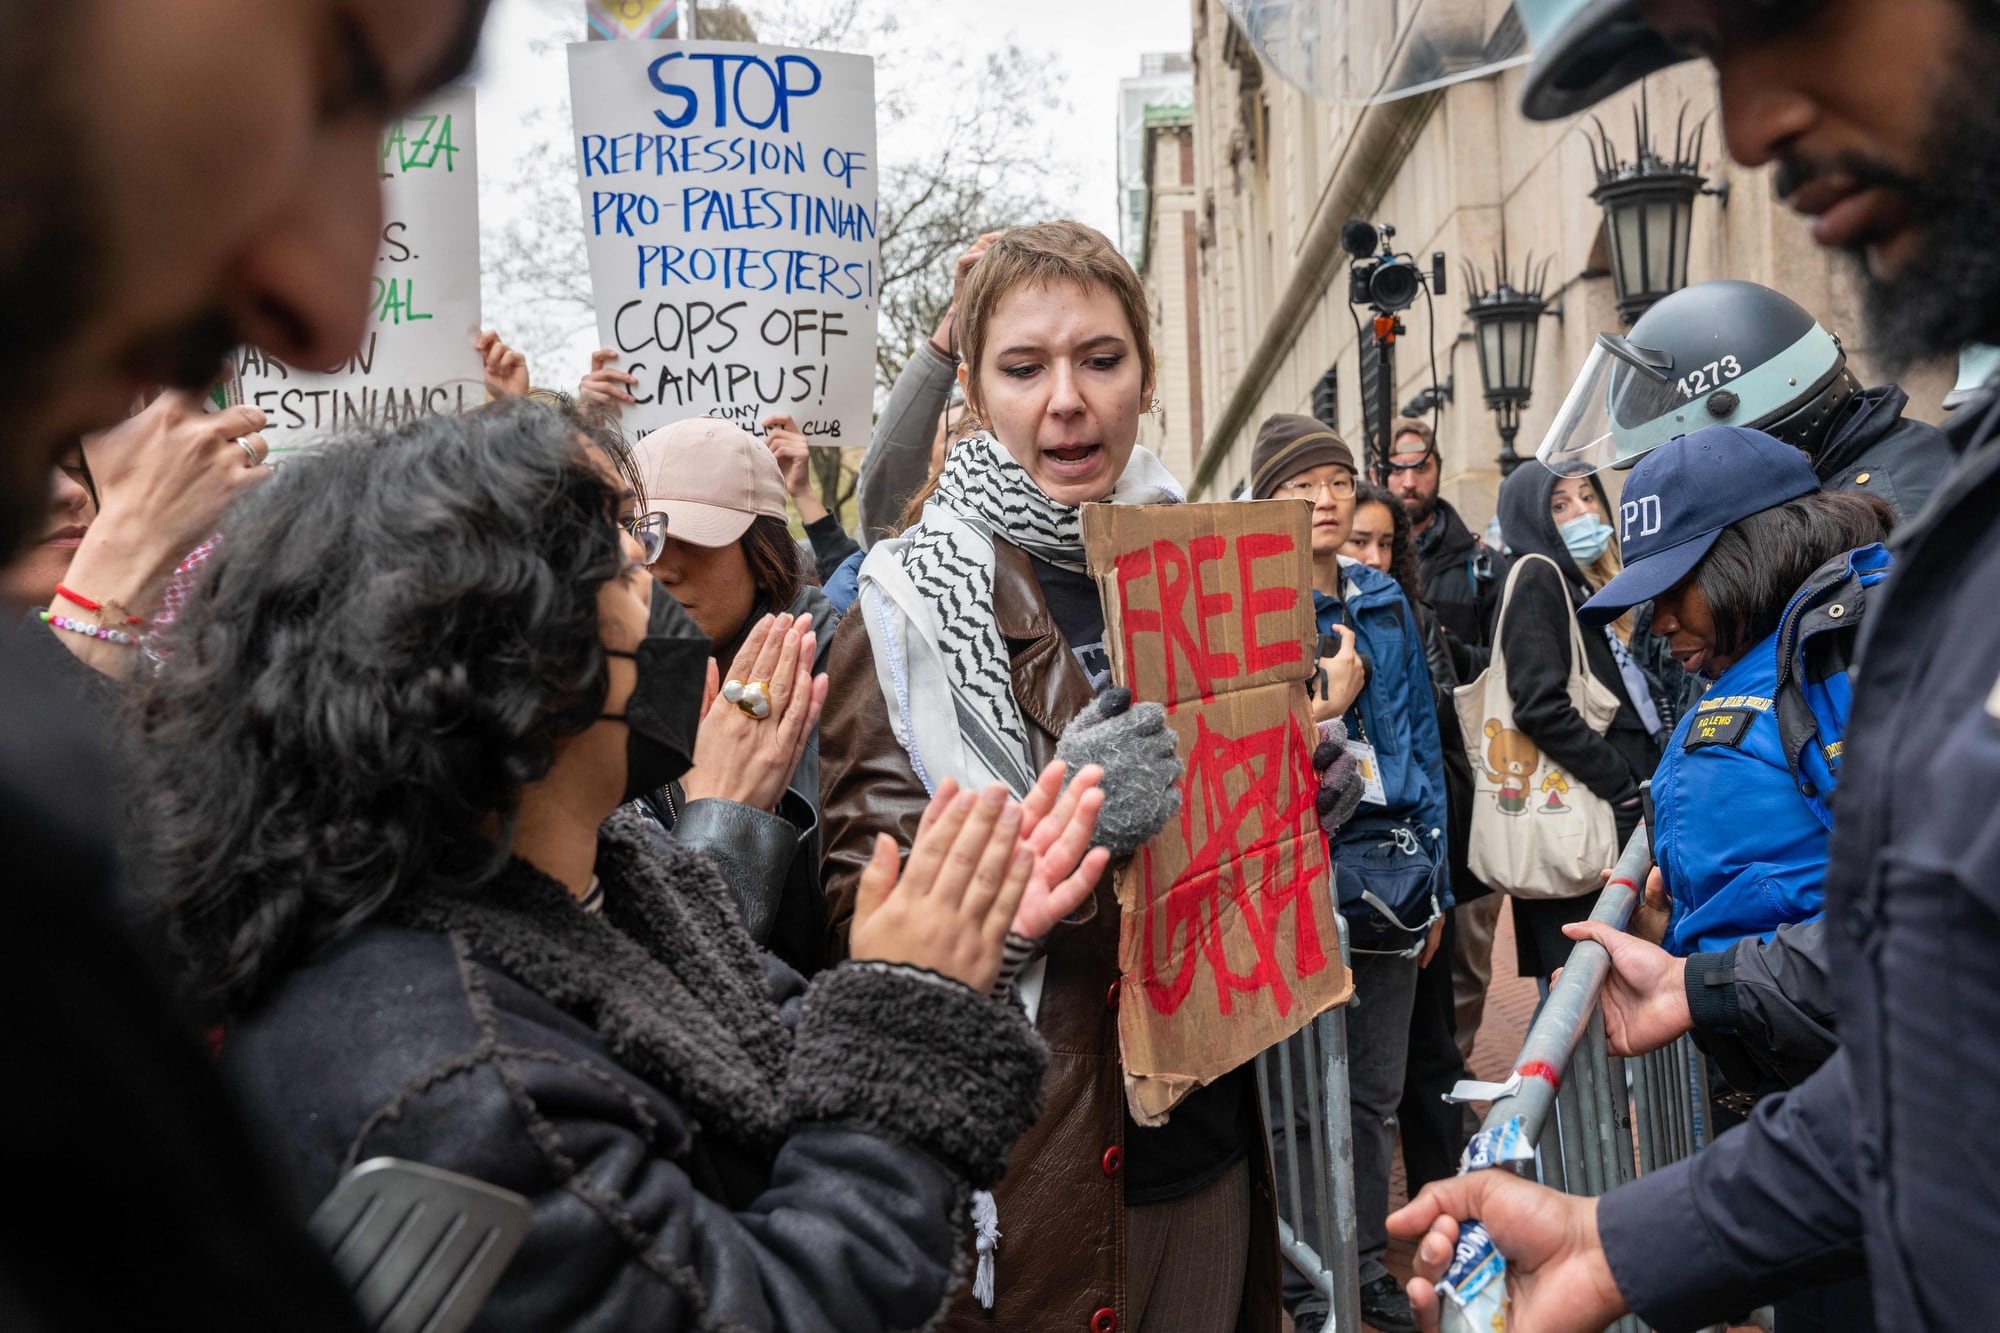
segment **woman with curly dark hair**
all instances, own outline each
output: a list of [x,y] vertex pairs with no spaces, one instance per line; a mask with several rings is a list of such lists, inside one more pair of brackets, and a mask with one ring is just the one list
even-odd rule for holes
[[[992,1184],[1037,1107],[1044,1052],[1014,1005],[993,996],[1009,923],[1032,939],[1086,896],[1105,858],[1085,851],[1100,800],[1086,771],[1059,801],[1055,772],[1017,805],[1000,792],[940,792],[900,872],[894,843],[878,843],[845,963],[807,985],[754,947],[715,871],[620,803],[686,768],[708,643],[647,574],[632,524],[635,489],[556,411],[519,401],[340,442],[290,464],[233,514],[142,702],[156,896],[196,978],[231,1014],[221,1060],[302,1201],[320,1198],[355,1163],[385,1154],[454,1170],[527,1196],[531,1231],[482,1312],[482,1328],[916,1328],[936,1320],[949,1296],[972,1191]],[[773,672],[773,696],[799,688],[800,662]]]
[[1412,1010],[1403,1096],[1397,1112],[1406,1176],[1413,1188],[1454,1175],[1462,1149],[1477,1125],[1467,1109],[1444,1098],[1468,1073],[1456,1036],[1450,960],[1454,957],[1459,909],[1492,892],[1471,875],[1465,857],[1471,822],[1472,772],[1453,698],[1459,680],[1454,662],[1468,652],[1450,636],[1426,598],[1413,528],[1405,509],[1385,487],[1365,481],[1358,483],[1345,553],[1390,575],[1403,590],[1416,618],[1433,687],[1433,700],[1442,747],[1450,836],[1448,843],[1452,892],[1457,904],[1447,916],[1438,951],[1445,962],[1420,970]]

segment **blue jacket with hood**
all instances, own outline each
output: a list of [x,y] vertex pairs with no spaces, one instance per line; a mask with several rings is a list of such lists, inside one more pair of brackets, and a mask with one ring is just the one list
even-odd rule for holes
[[1780,925],[1819,917],[1832,816],[1829,804],[1840,770],[1851,697],[1850,660],[1870,590],[1889,575],[1891,555],[1880,543],[1840,555],[1821,566],[1789,601],[1778,628],[1725,671],[1678,726],[1654,776],[1656,858],[1674,902],[1665,947],[1677,956],[1719,951],[1748,936],[1770,937]]
[[[1442,751],[1430,678],[1415,615],[1396,581],[1387,574],[1342,556],[1342,598],[1314,591],[1314,604],[1320,633],[1329,633],[1333,624],[1346,624],[1355,631],[1357,651],[1368,658],[1372,666],[1366,686],[1345,718],[1349,735],[1375,746],[1387,807],[1361,806],[1356,818],[1386,814],[1438,833],[1435,846],[1439,864],[1447,864],[1447,816]],[[1439,875],[1440,906],[1454,906],[1447,875]]]

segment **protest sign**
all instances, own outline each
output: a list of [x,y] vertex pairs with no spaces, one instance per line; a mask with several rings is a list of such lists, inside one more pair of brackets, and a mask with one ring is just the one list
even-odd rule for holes
[[610,41],[572,44],[569,57],[581,203],[600,340],[639,381],[623,424],[636,434],[700,414],[725,418],[757,434],[768,414],[789,413],[815,445],[866,444],[871,431],[879,259],[873,66],[867,57],[731,43]]
[[481,322],[474,94],[470,87],[448,90],[390,123],[380,144],[383,219],[364,338],[354,355],[338,366],[318,372],[287,365],[253,348],[238,349],[231,397],[264,410],[269,421],[264,434],[274,453],[295,449],[331,432],[468,410],[486,401],[481,360],[472,348]]
[[1180,813],[1119,873],[1116,889],[1121,910],[1119,1027],[1129,1109],[1140,1124],[1159,1124],[1177,1101],[1296,1031],[1352,993],[1340,956],[1326,842],[1318,827],[1311,755],[1317,740],[1305,683],[1316,666],[1308,505],[1290,501],[1153,506],[1091,505],[1082,512],[1087,564],[1102,596],[1113,676],[1140,700],[1164,704],[1185,765]]

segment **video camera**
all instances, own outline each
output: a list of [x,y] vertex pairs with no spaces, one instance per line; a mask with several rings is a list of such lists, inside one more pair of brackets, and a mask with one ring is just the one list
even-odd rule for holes
[[[1425,284],[1426,276],[1416,267],[1412,254],[1394,252],[1392,243],[1396,228],[1387,224],[1379,225],[1356,219],[1345,223],[1341,232],[1341,246],[1355,261],[1350,268],[1349,300],[1352,305],[1370,307],[1379,315],[1394,315],[1412,305]],[[1434,296],[1446,295],[1445,255],[1441,250],[1431,255],[1430,288]]]

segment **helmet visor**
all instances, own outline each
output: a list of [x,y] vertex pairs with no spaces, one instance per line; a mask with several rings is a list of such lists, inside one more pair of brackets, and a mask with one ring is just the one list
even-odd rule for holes
[[1619,335],[1599,334],[1535,456],[1557,474],[1571,477],[1592,474],[1607,466],[1628,464],[1661,439],[1642,443],[1640,430],[1681,405],[1683,400],[1669,372],[1673,363],[1667,355],[1637,346]]

